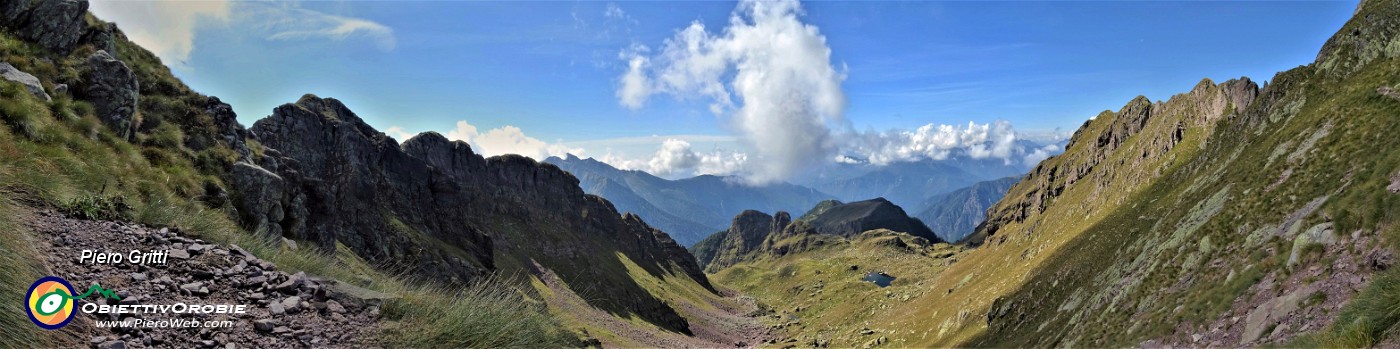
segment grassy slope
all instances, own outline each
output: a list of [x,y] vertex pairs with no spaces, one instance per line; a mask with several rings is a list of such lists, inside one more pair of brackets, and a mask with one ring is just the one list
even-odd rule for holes
[[[1184,166],[1169,167],[1164,176],[1104,212],[1101,218],[1079,223],[1054,217],[1076,217],[1075,206],[1093,206],[1092,199],[1066,195],[1042,215],[1009,232],[1037,230],[1029,237],[986,252],[1007,260],[1021,249],[1050,251],[1009,301],[1043,305],[1016,310],[1024,319],[991,329],[970,343],[980,345],[1134,345],[1144,339],[1170,335],[1179,324],[1204,325],[1227,310],[1233,301],[1266,275],[1288,275],[1286,264],[1298,231],[1331,220],[1346,245],[1351,234],[1380,235],[1384,241],[1396,241],[1394,221],[1400,210],[1400,197],[1384,189],[1400,166],[1400,150],[1391,139],[1400,129],[1400,102],[1377,95],[1376,88],[1400,83],[1400,63],[1393,52],[1357,66],[1354,73],[1331,67],[1302,67],[1279,75],[1268,93],[1286,92],[1286,97],[1271,105],[1257,103],[1243,116],[1224,119],[1198,151],[1177,154]],[[1300,215],[1301,220],[1281,236],[1269,236],[1313,200],[1325,200],[1316,213]],[[1394,16],[1395,4],[1375,2],[1357,18],[1373,13]],[[1335,256],[1310,261],[1326,271]],[[1356,254],[1374,246],[1346,246],[1343,254]],[[1360,25],[1355,20],[1341,31],[1345,34]],[[1082,187],[1066,190],[1071,193],[1091,191]],[[970,326],[975,333],[983,326]]]
[[[1297,230],[1267,236],[1312,200],[1327,197],[1315,214],[1298,216],[1297,226],[1304,230],[1330,218],[1339,235],[1366,234],[1394,242],[1400,197],[1384,189],[1400,166],[1400,150],[1392,139],[1400,129],[1400,102],[1376,94],[1376,87],[1400,84],[1400,44],[1391,36],[1361,51],[1344,46],[1320,67],[1303,67],[1277,75],[1266,92],[1280,95],[1268,103],[1255,103],[1243,114],[1212,114],[1199,97],[1184,98],[1154,113],[1141,131],[1101,158],[1094,150],[1096,138],[1113,128],[1120,115],[1108,111],[1086,123],[1065,154],[1045,161],[1041,168],[1059,170],[1058,176],[1039,173],[1015,186],[993,212],[1005,216],[1023,207],[1037,207],[1039,194],[1065,188],[1045,204],[1046,210],[1000,227],[984,247],[955,256],[957,263],[933,273],[919,289],[947,291],[919,293],[893,310],[864,307],[882,316],[860,319],[899,346],[1127,346],[1168,335],[1179,323],[1203,325],[1228,310],[1232,302],[1266,274],[1284,275]],[[1368,344],[1378,341],[1400,317],[1391,305],[1400,300],[1400,275],[1389,271],[1351,303],[1333,328],[1300,343],[1325,345]],[[785,293],[791,286],[778,280],[772,287],[749,273],[783,268],[783,263],[760,262],[720,272],[715,279],[761,295]],[[989,329],[987,315],[995,303],[1009,304],[1012,317]],[[1397,5],[1372,1],[1360,14],[1394,15]],[[1187,126],[1179,143],[1163,152],[1179,121]],[[785,258],[812,260],[798,265],[817,265],[831,256],[815,253]],[[1330,258],[1313,255],[1303,262],[1330,269]],[[1347,246],[1343,235],[1343,254],[1357,254],[1375,246]],[[801,305],[801,294],[767,297]],[[820,334],[822,329],[798,329],[799,336]],[[1217,92],[1220,87],[1202,85],[1205,97]],[[1071,183],[1069,171],[1084,171],[1085,175]],[[1361,24],[1355,21],[1340,32],[1354,32]]]
[[[774,309],[769,317],[787,331],[788,339],[779,343],[790,341],[802,346],[858,347],[884,336],[892,346],[911,346],[918,338],[910,338],[911,330],[882,326],[883,320],[898,314],[913,301],[938,293],[943,290],[933,286],[950,263],[948,258],[958,255],[961,248],[944,244],[928,246],[917,245],[914,238],[906,234],[876,230],[848,239],[826,235],[791,237],[775,246],[790,245],[800,238],[826,239],[825,246],[804,252],[777,257],[769,255],[721,271],[713,275],[712,280],[741,290]],[[866,272],[882,271],[898,278],[889,287],[883,289],[861,279]],[[894,245],[894,239],[901,239],[909,248]],[[874,333],[861,333],[868,328]]]
[[[975,345],[1128,345],[1169,334],[1178,323],[1203,324],[1227,310],[1231,303],[1264,274],[1279,273],[1292,246],[1292,236],[1268,237],[1265,232],[1314,199],[1330,196],[1317,215],[1305,216],[1298,225],[1305,228],[1332,216],[1340,233],[1391,234],[1397,198],[1382,189],[1396,168],[1397,150],[1384,136],[1400,130],[1395,102],[1375,95],[1375,87],[1393,84],[1398,69],[1394,59],[1378,59],[1359,69],[1360,73],[1347,77],[1306,67],[1283,73],[1274,81],[1273,92],[1289,92],[1278,104],[1256,104],[1247,114],[1261,117],[1226,117],[1216,129],[1186,134],[1212,136],[1184,142],[1174,150],[1175,165],[1162,166],[1164,175],[1145,187],[1127,180],[1105,181],[1108,190],[1097,191],[1091,186],[1070,187],[1046,212],[1003,229],[1003,234],[1024,235],[1001,246],[990,246],[978,256],[1014,265],[1026,284],[1003,283],[1011,302],[1043,304],[1015,310],[1022,320],[986,331],[985,321],[963,327]],[[1100,168],[1095,171],[1125,170],[1121,167]],[[1285,171],[1288,179],[1274,186]],[[1120,325],[1136,324],[1125,330]]]
[[[211,241],[239,245],[289,271],[301,271],[342,280],[361,280],[362,285],[403,296],[386,306],[385,340],[390,344],[420,347],[452,346],[457,347],[554,346],[572,343],[541,307],[522,304],[520,292],[504,283],[488,283],[463,290],[444,290],[423,282],[380,272],[349,254],[325,255],[306,250],[290,250],[248,234],[231,219],[228,211],[196,200],[208,185],[223,186],[219,176],[237,155],[224,144],[195,152],[184,145],[193,138],[213,139],[212,116],[202,111],[204,98],[173,77],[154,55],[119,36],[117,55],[132,68],[142,87],[138,116],[148,125],[130,143],[115,136],[95,118],[91,104],[57,93],[53,103],[40,102],[14,83],[0,82],[0,178],[0,227],[19,227],[26,206],[59,206],[87,197],[121,198],[133,207],[127,219],[148,225],[173,227]],[[63,57],[0,32],[0,56],[19,69],[38,76],[50,91],[55,83],[78,83],[84,59],[95,50],[88,44]],[[46,272],[34,256],[24,229],[6,229],[0,246],[7,258],[0,258],[0,270],[15,271],[0,279],[0,289],[23,289]],[[21,346],[48,347],[82,336],[46,333],[29,324],[20,312],[4,312],[0,317],[5,336]]]

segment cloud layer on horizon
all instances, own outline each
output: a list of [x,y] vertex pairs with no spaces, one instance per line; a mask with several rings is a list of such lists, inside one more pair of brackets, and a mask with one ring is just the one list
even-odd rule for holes
[[[474,152],[487,157],[508,154],[515,154],[529,157],[538,160],[543,160],[551,156],[584,155],[586,149],[569,147],[559,142],[550,143],[526,135],[520,128],[508,125],[480,132],[477,127],[463,120],[455,122],[455,127],[442,135],[450,140],[467,142]],[[399,126],[392,126],[385,129],[385,133],[401,142],[413,137],[418,133],[408,131]]]
[[[882,132],[855,133],[849,136],[842,153],[837,157],[837,161],[850,162],[858,157],[872,164],[881,165],[897,162],[928,160],[944,160],[954,156],[976,159],[1001,159],[1008,165],[1017,164],[1031,166],[1059,151],[1058,139],[1053,137],[1042,140],[1045,144],[1029,141],[1027,136],[1015,131],[1010,122],[996,121],[991,123],[978,124],[970,121],[966,126],[927,124],[913,130],[893,130]],[[1025,147],[1024,142],[1037,143],[1037,147]]]

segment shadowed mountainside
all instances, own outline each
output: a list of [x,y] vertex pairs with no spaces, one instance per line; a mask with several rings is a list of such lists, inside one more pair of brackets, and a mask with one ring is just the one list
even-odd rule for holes
[[337,100],[308,95],[293,104],[282,105],[251,129],[268,149],[256,164],[235,164],[235,183],[260,183],[237,187],[245,215],[253,224],[329,250],[340,243],[372,263],[410,267],[413,273],[455,283],[470,281],[488,272],[499,271],[538,274],[537,267],[552,270],[574,291],[588,296],[589,303],[623,317],[635,315],[672,331],[688,332],[686,321],[629,277],[621,258],[637,264],[654,276],[673,275],[690,278],[709,288],[704,275],[684,248],[634,215],[621,215],[605,199],[583,193],[574,177],[554,166],[515,155],[482,158],[462,142],[453,142],[435,133],[423,133],[401,144],[369,126]]

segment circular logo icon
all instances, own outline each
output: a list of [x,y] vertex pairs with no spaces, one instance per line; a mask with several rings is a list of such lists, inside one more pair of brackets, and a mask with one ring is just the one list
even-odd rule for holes
[[50,330],[61,328],[70,322],[74,316],[74,310],[73,287],[64,279],[52,276],[47,276],[37,280],[29,289],[26,304],[30,320],[39,327]]

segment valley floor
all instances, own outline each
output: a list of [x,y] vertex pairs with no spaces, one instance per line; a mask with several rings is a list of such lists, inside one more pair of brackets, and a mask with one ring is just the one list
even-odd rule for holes
[[[849,240],[842,239],[818,249],[781,256],[767,256],[726,269],[712,275],[712,280],[748,293],[772,309],[764,317],[769,321],[776,322],[780,335],[763,345],[777,347],[822,347],[845,348],[870,347],[908,347],[949,330],[949,325],[919,321],[914,324],[895,325],[895,318],[903,318],[927,305],[927,301],[955,291],[934,287],[946,269],[967,253],[960,247],[943,244],[921,245],[922,239],[886,231],[871,231]],[[862,279],[870,273],[883,273],[895,278],[887,288]],[[969,313],[956,315],[964,319],[975,316]]]
[[759,316],[764,311],[754,298],[741,295],[737,292],[721,288],[720,296],[710,293],[689,279],[678,277],[658,279],[647,275],[633,275],[636,280],[650,284],[645,286],[687,319],[692,336],[665,330],[637,318],[624,318],[589,305],[584,297],[570,289],[554,272],[536,265],[537,269],[543,271],[533,279],[534,286],[546,299],[550,312],[564,321],[566,326],[577,329],[584,335],[598,341],[590,344],[610,348],[632,348],[641,347],[664,348],[703,348],[748,347],[768,341],[777,335],[777,331]]

